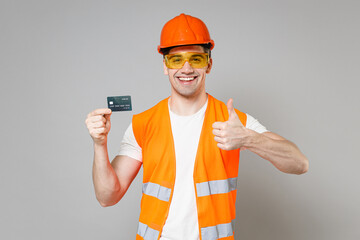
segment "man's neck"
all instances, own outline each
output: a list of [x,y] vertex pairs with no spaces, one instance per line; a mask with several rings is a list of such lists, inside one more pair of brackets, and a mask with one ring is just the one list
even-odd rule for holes
[[172,94],[170,98],[169,97],[169,102],[171,111],[178,115],[186,116],[194,114],[200,110],[203,107],[207,100],[207,96],[206,92],[205,92],[201,94],[190,98]]

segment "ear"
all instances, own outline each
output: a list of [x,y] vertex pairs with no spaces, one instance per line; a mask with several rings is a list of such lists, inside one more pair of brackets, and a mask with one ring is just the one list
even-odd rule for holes
[[165,60],[163,60],[163,64],[164,72],[165,75],[168,75],[168,69],[165,63]]
[[208,67],[206,71],[206,74],[209,74],[211,70],[212,66],[212,58],[209,59]]

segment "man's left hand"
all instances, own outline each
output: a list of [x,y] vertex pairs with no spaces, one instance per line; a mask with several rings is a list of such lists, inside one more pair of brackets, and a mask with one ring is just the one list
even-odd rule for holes
[[222,122],[216,122],[212,124],[214,137],[218,147],[224,150],[232,150],[240,148],[240,150],[245,150],[246,148],[245,146],[249,138],[251,131],[244,126],[240,120],[233,106],[233,99],[230,98],[227,103],[228,113],[229,111],[229,117],[228,121]]

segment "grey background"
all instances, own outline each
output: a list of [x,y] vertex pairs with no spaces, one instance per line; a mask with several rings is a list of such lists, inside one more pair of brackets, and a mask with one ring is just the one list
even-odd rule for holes
[[233,96],[235,107],[254,116],[270,130],[295,142],[310,160],[309,172],[300,176],[281,173],[265,160],[250,152],[242,152],[239,173],[237,208],[236,239],[247,240],[316,240],[360,239],[359,146],[359,58],[360,54],[359,1],[273,0],[217,1],[26,1],[0,0],[0,46],[1,110],[0,239],[134,239],[136,234],[141,193],[142,171],[138,175],[123,200],[115,206],[103,209],[96,201],[91,176],[93,153],[92,142],[84,122],[88,113],[97,108],[106,107],[106,96],[131,95],[133,99],[133,112],[113,113],[108,143],[110,160],[115,157],[124,132],[131,120],[132,114],[142,112],[169,95],[170,89],[167,77],[163,75],[162,58],[156,51],[161,29],[166,21],[183,12],[204,19],[215,42],[213,70],[207,78],[207,92],[224,101]]

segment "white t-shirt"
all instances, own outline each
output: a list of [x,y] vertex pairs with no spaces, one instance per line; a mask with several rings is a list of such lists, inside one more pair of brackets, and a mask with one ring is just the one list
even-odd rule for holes
[[[183,116],[177,115],[171,111],[169,106],[171,125],[175,148],[176,162],[176,175],[173,195],[167,219],[162,232],[160,240],[199,240],[198,220],[195,193],[193,178],[193,172],[197,149],[207,105],[207,103],[195,114],[188,116]],[[125,133],[122,141],[120,145],[120,149],[117,155],[126,155],[142,162],[142,151],[135,138],[133,133],[132,124],[130,124]],[[247,118],[246,127],[260,133],[266,132],[268,130],[254,118],[247,114]]]

